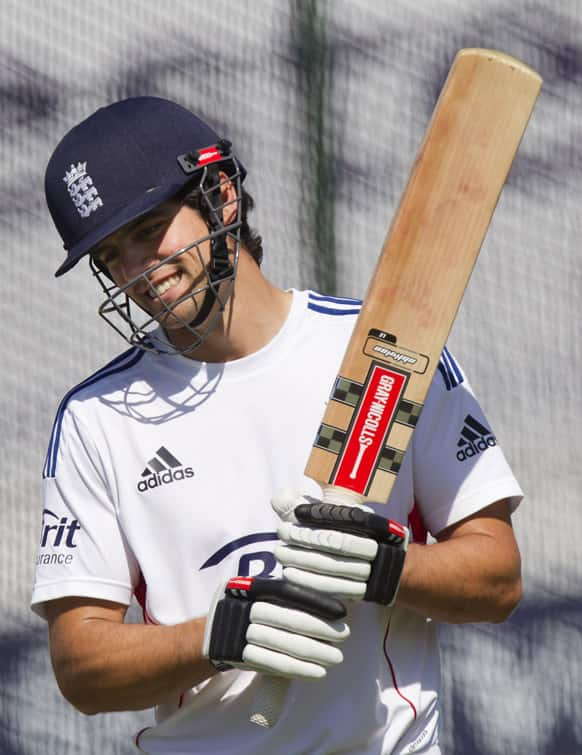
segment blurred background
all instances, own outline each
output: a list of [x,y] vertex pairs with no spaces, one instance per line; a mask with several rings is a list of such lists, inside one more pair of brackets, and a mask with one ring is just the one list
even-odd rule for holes
[[49,154],[66,131],[101,105],[130,95],[168,96],[195,111],[231,140],[249,171],[248,187],[258,202],[253,221],[265,239],[267,276],[283,287],[311,287],[327,293],[362,297],[437,96],[457,49],[472,46],[498,48],[521,59],[543,74],[544,87],[496,213],[449,343],[467,372],[527,496],[514,521],[523,556],[524,600],[507,624],[442,627],[444,692],[442,737],[445,753],[453,755],[571,755],[582,752],[582,566],[579,543],[582,532],[580,437],[582,345],[579,330],[582,272],[580,200],[582,189],[582,0],[531,2],[520,0],[204,0],[102,0],[98,3],[28,0],[0,0],[0,268],[5,290],[0,300],[4,345],[0,373],[0,755],[121,755],[132,752],[131,734],[150,720],[150,713],[82,716],[61,699],[50,669],[45,626],[28,609],[40,523],[40,475],[50,430],[59,400],[66,391],[125,348],[121,339],[97,318],[98,291],[84,264],[57,281],[52,274],[65,255],[44,207],[42,177]]

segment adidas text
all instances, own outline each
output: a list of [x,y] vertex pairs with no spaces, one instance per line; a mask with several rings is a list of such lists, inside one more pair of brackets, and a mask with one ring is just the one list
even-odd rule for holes
[[153,489],[163,485],[188,478],[194,477],[194,471],[192,467],[184,467],[186,468],[169,469],[160,473],[151,474],[147,479],[140,480],[137,485],[137,489],[141,492],[146,492],[150,489]]
[[381,354],[385,357],[392,359],[393,361],[400,362],[406,364],[411,365],[415,364],[418,360],[410,356],[393,350],[387,347],[376,345],[373,348],[374,351]]
[[483,437],[468,444],[458,451],[456,455],[458,461],[462,462],[477,455],[478,454],[488,449],[486,448],[497,446],[496,436],[490,435],[489,436]]

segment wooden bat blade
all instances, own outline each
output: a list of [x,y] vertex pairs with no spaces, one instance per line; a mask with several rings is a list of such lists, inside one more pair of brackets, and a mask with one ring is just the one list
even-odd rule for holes
[[443,88],[383,248],[306,468],[306,474],[325,486],[337,486],[377,501],[386,501],[391,490],[495,208],[542,84],[538,74],[514,58],[491,50],[467,49],[458,52]]
[[[327,502],[355,504],[367,497],[376,501],[387,501],[415,427],[436,368],[500,194],[543,82],[538,74],[514,58],[493,50],[465,49],[458,52],[442,90],[383,249],[347,349],[304,473],[321,484]],[[264,677],[251,721],[270,728],[277,722],[289,682],[279,677]]]

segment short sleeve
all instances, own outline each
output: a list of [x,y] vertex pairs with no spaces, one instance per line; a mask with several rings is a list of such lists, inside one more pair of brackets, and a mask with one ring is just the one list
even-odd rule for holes
[[66,408],[59,420],[57,437],[53,431],[52,443],[58,443],[57,460],[43,480],[41,529],[32,599],[32,610],[44,617],[43,603],[60,598],[75,596],[101,599],[128,605],[139,576],[139,568],[120,528],[117,513],[109,492],[103,465],[97,448],[81,421],[70,409]]
[[432,535],[501,499],[509,498],[513,511],[524,496],[497,441],[493,428],[481,408],[461,368],[447,349],[446,354],[446,369],[442,365],[436,373],[412,441],[415,500],[424,524]]

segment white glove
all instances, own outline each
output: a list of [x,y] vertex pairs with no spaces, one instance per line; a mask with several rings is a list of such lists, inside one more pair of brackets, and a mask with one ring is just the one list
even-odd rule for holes
[[319,679],[325,676],[328,668],[343,662],[343,653],[335,645],[346,639],[351,632],[343,620],[346,615],[346,608],[340,600],[291,583],[281,579],[267,579],[236,576],[220,586],[215,594],[206,622],[202,653],[221,671],[235,667],[299,679]]
[[390,606],[395,602],[409,538],[408,528],[376,514],[369,507],[334,505],[288,491],[284,491],[271,501],[273,508],[285,522],[278,527],[278,535],[282,542],[275,547],[274,554],[283,567],[284,577],[293,583],[346,599],[371,601]]

